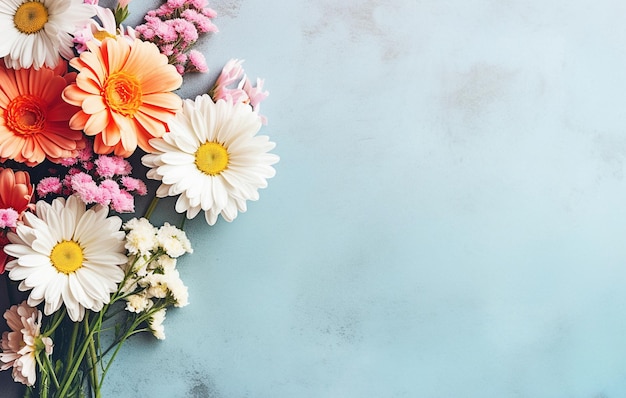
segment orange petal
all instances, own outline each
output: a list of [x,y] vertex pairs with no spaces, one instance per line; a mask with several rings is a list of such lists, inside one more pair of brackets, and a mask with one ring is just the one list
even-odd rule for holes
[[[69,127],[74,130],[83,130],[90,116],[81,110],[77,111],[71,118],[69,122]],[[92,133],[88,131],[84,131],[88,135],[94,135],[99,132]]]
[[[103,144],[109,147],[113,147],[115,145],[119,142],[121,137],[120,128],[114,120],[110,120],[106,127],[100,134]],[[113,117],[116,114],[112,114]]]
[[68,86],[63,90],[62,94],[62,98],[67,102],[71,104],[76,106],[80,106],[84,100],[89,94],[79,88],[76,84],[71,84],[73,85]]
[[154,137],[162,137],[166,130],[165,125],[163,122],[141,112],[141,110],[135,114],[135,118],[140,125],[145,130]]
[[182,108],[182,100],[177,94],[169,92],[158,92],[160,93],[146,94],[142,94],[142,103],[147,104],[157,107],[165,108],[169,110],[173,110],[177,111]]
[[94,95],[88,95],[82,103],[82,108],[85,113],[93,115],[93,114],[104,111],[107,107],[102,97]]
[[97,154],[108,154],[112,152],[113,152],[113,148],[114,147],[105,145],[102,139],[102,134],[98,134],[94,139],[94,152]]
[[87,131],[88,130],[92,133],[88,135],[93,135],[101,133],[107,126],[110,122],[109,112],[105,110],[106,111],[99,112],[92,115],[91,116],[83,128]]

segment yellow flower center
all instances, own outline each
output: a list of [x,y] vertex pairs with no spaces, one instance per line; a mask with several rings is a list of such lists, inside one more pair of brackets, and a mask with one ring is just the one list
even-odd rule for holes
[[46,105],[40,98],[30,95],[20,95],[11,100],[6,109],[5,116],[5,121],[8,128],[17,134],[28,135],[44,130],[46,122]]
[[37,1],[29,1],[31,2],[26,2],[20,5],[16,11],[13,19],[15,27],[22,33],[29,34],[35,33],[41,30],[48,21],[48,10],[43,4]]
[[79,244],[73,241],[63,241],[55,245],[51,252],[50,257],[53,266],[60,272],[67,274],[71,273],[82,267],[84,257],[83,252]]
[[228,167],[229,157],[227,150],[223,145],[215,142],[206,142],[199,147],[195,154],[195,163],[197,168],[205,174],[213,176],[218,175]]
[[136,112],[142,104],[142,96],[141,87],[138,80],[135,76],[120,71],[112,74],[108,77],[104,85],[103,95],[106,103],[111,110],[124,116],[128,116],[133,117]]

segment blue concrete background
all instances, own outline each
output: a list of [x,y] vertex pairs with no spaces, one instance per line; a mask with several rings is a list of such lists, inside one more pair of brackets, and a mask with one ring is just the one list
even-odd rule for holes
[[[626,182],[623,175],[626,158],[626,2],[615,0],[366,0],[213,1],[220,32],[200,42],[212,72],[186,80],[183,96],[205,93],[222,65],[231,57],[244,58],[248,75],[264,77],[271,97],[261,106],[270,123],[261,130],[277,143],[277,175],[255,203],[234,222],[208,227],[200,217],[186,225],[196,252],[180,261],[180,271],[190,290],[190,306],[167,313],[165,341],[139,337],[125,346],[110,374],[104,397],[318,398],[407,397],[432,398],[610,398],[626,396]],[[132,1],[132,24],[158,1]],[[171,220],[165,200],[156,219]]]

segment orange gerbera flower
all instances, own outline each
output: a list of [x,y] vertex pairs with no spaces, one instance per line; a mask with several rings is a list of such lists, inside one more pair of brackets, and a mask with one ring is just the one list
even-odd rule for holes
[[57,161],[62,158],[75,157],[78,149],[83,148],[85,144],[83,134],[69,128],[68,121],[76,111],[75,107],[63,101],[61,96],[62,90],[75,78],[75,73],[67,74],[67,65],[63,62],[55,69],[43,68],[36,70],[31,68],[15,70],[6,67],[4,63],[0,61],[0,162],[9,159],[32,166],[42,162],[47,158],[53,161]]
[[126,38],[106,38],[99,47],[93,43],[86,44],[90,51],[83,52],[80,56],[71,60],[70,64],[79,71],[75,84],[68,86],[63,93],[63,98],[69,103],[83,108],[70,119],[70,127],[74,129],[83,129],[88,136],[95,136],[94,151],[100,154],[114,153],[119,156],[128,157],[134,152],[137,146],[146,151],[153,149],[148,142],[151,138],[160,137],[167,131],[166,120],[182,108],[182,101],[179,96],[171,92],[181,86],[182,78],[173,66],[169,64],[166,56],[160,53],[156,45],[136,39],[131,45]]
[[[0,209],[6,209],[11,208],[17,212],[21,218],[24,212],[29,208],[34,210],[35,206],[32,202],[32,197],[34,188],[30,181],[30,175],[25,171],[19,171],[15,172],[9,168],[0,168]],[[4,251],[3,249],[6,244],[10,243],[7,237],[5,229],[0,232],[0,274],[4,273],[6,263],[11,259]]]

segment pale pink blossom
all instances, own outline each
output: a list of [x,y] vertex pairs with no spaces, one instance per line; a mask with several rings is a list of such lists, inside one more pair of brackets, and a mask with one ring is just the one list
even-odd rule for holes
[[216,101],[221,99],[235,103],[242,103],[249,104],[253,110],[260,118],[263,124],[267,124],[267,118],[259,113],[260,107],[260,103],[269,95],[269,91],[263,91],[263,85],[264,81],[258,78],[254,87],[245,74],[241,65],[244,60],[231,59],[226,63],[216,81],[211,93],[212,98]]
[[95,3],[94,8],[100,23],[93,19],[86,25],[74,32],[74,39],[75,47],[79,54],[88,50],[87,43],[92,41],[100,45],[103,39],[109,37],[113,38],[119,36],[125,37],[128,41],[132,43],[136,37],[134,29],[121,27],[118,28],[113,11],[109,8],[99,6]]
[[25,301],[18,305],[14,305],[5,312],[4,316],[11,331],[5,331],[2,336],[1,345],[2,351],[0,354],[0,370],[6,370],[13,368],[12,373],[13,379],[17,382],[30,386],[35,385],[37,373],[37,364],[36,357],[43,350],[46,355],[51,355],[53,351],[53,343],[51,338],[47,337],[42,337],[40,333],[42,317],[42,313],[36,308],[28,306]]

